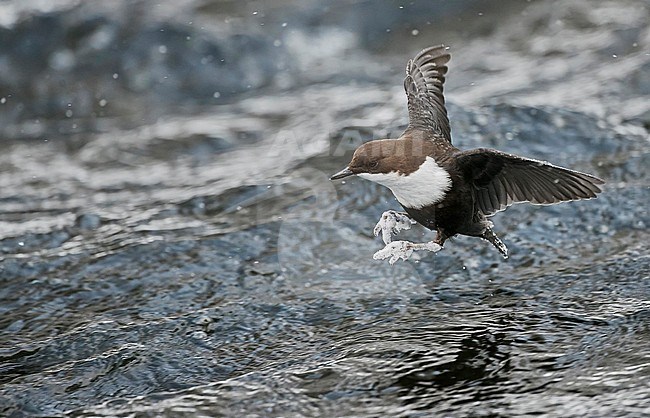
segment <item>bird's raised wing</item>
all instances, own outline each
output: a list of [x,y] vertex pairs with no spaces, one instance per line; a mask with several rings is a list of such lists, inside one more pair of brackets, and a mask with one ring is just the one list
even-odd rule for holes
[[474,194],[477,207],[484,215],[491,215],[517,202],[529,202],[535,204],[552,204],[557,202],[595,198],[602,190],[597,186],[605,183],[604,181],[591,175],[552,165],[546,162],[529,159],[489,149],[477,149],[456,153],[456,160],[466,179],[474,185]]
[[443,86],[448,68],[446,64],[451,58],[447,47],[441,45],[424,49],[408,62],[406,69],[406,77],[404,81],[404,86],[408,100],[409,125],[406,132],[417,130],[433,133],[451,142],[450,126],[447,114],[443,92]]

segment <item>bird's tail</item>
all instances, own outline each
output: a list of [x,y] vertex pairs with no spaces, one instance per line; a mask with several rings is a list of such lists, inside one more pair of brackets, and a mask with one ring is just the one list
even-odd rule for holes
[[485,240],[489,241],[503,256],[506,260],[508,257],[508,250],[506,246],[494,232],[491,228],[487,228],[484,232],[482,236]]

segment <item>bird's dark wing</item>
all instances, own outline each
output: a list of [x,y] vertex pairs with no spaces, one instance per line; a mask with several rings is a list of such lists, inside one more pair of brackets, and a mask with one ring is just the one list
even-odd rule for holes
[[447,47],[442,45],[424,49],[407,63],[404,86],[408,99],[409,124],[406,132],[417,130],[435,134],[451,142],[450,126],[447,114],[443,92],[443,86],[448,68],[446,64],[451,58]]
[[474,194],[477,207],[485,216],[496,213],[517,202],[529,202],[535,204],[550,204],[567,201],[593,198],[602,190],[597,186],[605,183],[604,181],[591,175],[552,165],[546,162],[523,158],[518,156],[488,149],[477,149],[459,153],[455,155],[459,167],[466,179],[474,185]]

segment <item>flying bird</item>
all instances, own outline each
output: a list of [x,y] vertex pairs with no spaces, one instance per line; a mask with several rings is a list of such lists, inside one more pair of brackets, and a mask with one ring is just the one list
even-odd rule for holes
[[[377,237],[381,232],[385,247],[374,254],[375,259],[388,259],[391,264],[400,259],[407,260],[415,250],[440,251],[447,240],[457,234],[481,238],[491,243],[504,257],[508,258],[508,249],[495,233],[489,217],[515,203],[524,202],[541,205],[547,205],[567,201],[596,198],[604,181],[592,175],[557,166],[549,163],[485,148],[462,151],[452,144],[450,126],[445,105],[443,87],[450,57],[447,46],[441,45],[424,49],[408,62],[404,82],[408,103],[409,125],[398,139],[372,140],[357,147],[348,166],[330,178],[335,180],[355,175],[388,187],[406,212],[385,211],[373,231]],[[437,233],[435,238],[426,244],[392,240],[392,235],[409,228],[416,222]]]

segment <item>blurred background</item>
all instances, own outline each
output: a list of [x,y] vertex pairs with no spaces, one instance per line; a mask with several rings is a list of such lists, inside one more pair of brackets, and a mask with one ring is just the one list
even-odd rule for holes
[[[263,1],[199,0],[159,1],[1,0],[0,9],[0,414],[6,416],[393,416],[457,415],[638,416],[647,412],[650,376],[650,269],[649,250],[650,9],[646,0],[485,1],[291,0]],[[546,207],[518,205],[492,219],[512,255],[507,262],[487,243],[462,236],[449,242],[442,252],[392,266],[371,259],[382,243],[371,232],[382,211],[400,207],[386,189],[357,179],[332,184],[327,177],[345,166],[356,146],[366,140],[398,136],[408,123],[402,83],[406,61],[424,47],[449,44],[452,58],[445,88],[455,145],[461,148],[491,147],[592,173],[608,181],[599,199]],[[414,241],[429,241],[432,233],[418,227],[403,236]]]

